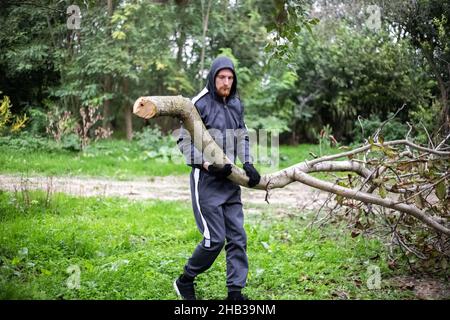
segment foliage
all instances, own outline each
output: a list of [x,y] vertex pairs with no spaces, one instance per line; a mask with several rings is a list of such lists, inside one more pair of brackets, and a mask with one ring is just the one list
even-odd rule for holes
[[[378,34],[362,28],[358,19],[317,16],[312,5],[321,1],[251,0],[232,2],[225,0],[211,0],[212,7],[224,10],[211,10],[205,38],[199,12],[202,12],[202,1],[166,2],[159,4],[149,1],[128,2],[114,0],[112,10],[108,11],[105,3],[86,1],[79,5],[82,13],[81,30],[67,29],[64,1],[56,3],[40,0],[33,4],[17,4],[7,1],[0,15],[0,70],[5,76],[0,82],[0,88],[10,96],[17,110],[32,109],[47,112],[46,106],[52,103],[59,106],[63,112],[70,112],[77,116],[81,107],[98,106],[104,118],[102,127],[119,132],[143,125],[141,120],[130,121],[130,106],[136,97],[146,95],[175,95],[194,96],[205,84],[206,70],[199,70],[204,50],[204,68],[220,53],[233,57],[238,68],[239,91],[246,107],[246,116],[250,127],[280,130],[291,143],[313,141],[316,133],[329,123],[337,138],[350,142],[356,116],[367,118],[373,114],[383,121],[389,112],[393,112],[405,103],[410,112],[422,107],[426,109],[430,107],[430,102],[437,93],[435,80],[430,80],[434,69],[423,65],[423,56],[413,49],[406,35],[394,38],[391,27],[396,32],[397,24],[386,21]],[[435,34],[430,34],[438,43],[445,43],[448,21],[437,11],[425,12],[415,22],[419,27],[427,15],[431,13]],[[348,10],[335,1],[333,5],[337,12]],[[440,50],[445,61],[445,47]],[[408,113],[401,120],[408,120]]]
[[[450,45],[450,22],[448,17],[450,17],[450,4],[448,1],[430,0],[418,0],[399,7],[395,6],[393,2],[383,3],[386,17],[400,37],[401,35],[408,41],[417,49],[418,49],[426,61],[430,71],[437,83],[434,87],[434,92],[440,100],[441,109],[436,118],[439,127],[443,126],[443,135],[446,136],[450,131],[450,103],[449,99],[450,85]],[[374,3],[380,2],[379,0]]]
[[296,120],[298,130],[307,137],[311,137],[312,129],[319,131],[323,125],[330,124],[333,128],[337,139],[352,140],[351,133],[354,127],[354,122],[357,116],[368,118],[371,114],[378,115],[383,121],[390,112],[394,112],[406,103],[407,107],[412,110],[426,103],[426,99],[430,96],[430,83],[422,67],[415,63],[415,54],[406,42],[392,43],[386,33],[359,33],[346,26],[341,24],[333,35],[324,35],[318,39],[305,34],[298,51],[297,69],[298,81],[291,97],[296,107],[307,110],[310,115],[305,119]]
[[22,129],[25,125],[28,119],[27,115],[23,115],[22,117],[18,116],[13,116],[11,112],[11,105],[10,100],[8,96],[4,96],[0,102],[0,135],[9,130],[10,133],[16,133]]
[[[352,174],[337,179],[336,183],[340,186],[375,194],[384,199],[388,198],[397,203],[407,204],[419,209],[429,218],[446,228],[450,225],[448,213],[450,209],[450,173],[449,155],[438,155],[428,150],[390,145],[380,134],[377,138],[369,137],[368,142],[369,150],[364,152],[363,156],[352,155],[348,158],[364,163],[370,175],[359,177]],[[406,263],[414,271],[447,274],[447,263],[450,256],[450,243],[447,236],[430,227],[414,216],[379,206],[370,205],[350,199],[346,199],[340,195],[335,196],[338,205],[344,208],[340,211],[333,207],[333,213],[337,220],[346,220],[352,230],[352,234],[355,238],[362,233],[383,239],[390,248],[390,267],[394,269],[401,263]]]
[[430,144],[430,138],[432,143],[439,143],[441,136],[442,131],[440,128],[439,122],[436,121],[436,115],[440,113],[442,109],[442,105],[440,101],[434,100],[430,107],[420,106],[415,110],[410,111],[410,117],[413,124],[415,124],[415,135],[417,141],[423,144]]
[[[378,115],[373,115],[367,119],[361,119],[355,122],[353,134],[355,143],[364,143],[364,141],[368,135],[374,136],[374,135],[384,122],[380,120]],[[380,133],[386,141],[404,139],[408,131],[407,125],[401,122],[398,118],[394,118],[392,113],[389,113],[388,116],[389,121],[384,124]]]
[[77,125],[75,119],[72,115],[70,111],[64,111],[56,106],[54,106],[49,112],[48,110],[46,117],[47,121],[46,128],[46,133],[54,139],[59,144],[63,138],[68,135],[74,132]]
[[319,19],[309,17],[304,3],[299,3],[298,1],[284,0],[275,0],[272,4],[274,7],[275,16],[266,26],[267,30],[272,36],[265,47],[265,51],[269,53],[269,60],[276,60],[277,63],[284,62],[287,66],[292,60],[296,53],[296,49],[299,44],[300,40],[299,33],[306,28],[309,33],[312,33],[312,28],[319,23]]
[[34,135],[40,136],[44,136],[47,132],[47,128],[49,120],[48,117],[48,113],[44,112],[44,110],[38,107],[31,107],[27,109],[27,113],[31,116],[29,116],[29,122],[25,130],[31,134]]
[[94,126],[103,119],[102,115],[98,113],[98,107],[94,106],[89,106],[87,107],[81,107],[79,112],[81,116],[81,123],[78,124],[76,128],[76,132],[81,142],[81,150],[84,150],[91,140],[91,136],[95,136],[95,140],[108,138],[112,133],[111,129],[106,129],[99,126],[94,130]]
[[139,146],[143,151],[143,160],[152,160],[154,159],[162,163],[167,162],[182,163],[180,157],[180,153],[176,144],[175,138],[170,135],[163,135],[159,127],[155,126],[156,127],[144,127],[140,132],[136,133],[134,138]]
[[292,114],[287,111],[292,109],[294,105],[290,99],[293,90],[295,90],[295,82],[297,78],[296,74],[290,71],[283,70],[280,72],[274,71],[274,74],[270,74],[267,78],[261,80],[255,84],[246,100],[247,104],[246,119],[247,125],[255,129],[277,130],[281,133],[288,131],[292,128]]
[[[31,134],[25,131],[16,135],[12,135],[4,136],[0,137],[0,145],[5,153],[2,155],[6,155],[6,153],[20,151],[18,152],[25,154],[29,154],[37,151],[46,152],[58,150],[59,148],[58,144],[54,141],[47,138]],[[16,159],[16,161],[21,161],[20,156]],[[10,160],[14,162],[14,158]]]

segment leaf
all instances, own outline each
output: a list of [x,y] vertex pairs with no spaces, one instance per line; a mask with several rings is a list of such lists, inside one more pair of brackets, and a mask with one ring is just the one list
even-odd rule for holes
[[385,149],[381,147],[374,144],[371,144],[371,146],[370,150],[373,151],[378,151],[383,152],[384,150]]
[[47,276],[51,276],[52,274],[52,272],[46,269],[42,268],[40,270],[43,275]]
[[397,155],[397,154],[392,148],[388,147],[384,147],[383,150],[384,153],[390,158],[391,158],[391,159],[396,157]]
[[113,39],[122,40],[126,38],[126,34],[124,32],[120,31],[114,31],[112,34]]
[[20,263],[21,259],[21,258],[15,256],[11,261],[11,264],[14,266],[18,265]]
[[441,201],[444,201],[446,197],[446,186],[444,181],[442,181],[437,184],[435,189],[436,195]]
[[387,195],[387,192],[385,187],[383,186],[385,185],[380,185],[379,188],[379,194],[382,199],[385,199]]

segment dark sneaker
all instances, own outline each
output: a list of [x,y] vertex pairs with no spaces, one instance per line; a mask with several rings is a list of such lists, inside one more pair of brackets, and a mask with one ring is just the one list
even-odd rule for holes
[[235,301],[244,301],[249,300],[248,297],[247,297],[240,292],[231,292],[227,294],[229,295],[228,296],[226,300]]
[[194,286],[194,282],[189,282],[185,283],[180,281],[179,278],[174,281],[173,285],[176,292],[179,297],[180,298],[184,300],[196,300],[195,290]]

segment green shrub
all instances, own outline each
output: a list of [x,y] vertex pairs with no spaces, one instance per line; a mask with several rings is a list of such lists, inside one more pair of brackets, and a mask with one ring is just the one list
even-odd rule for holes
[[154,128],[148,127],[144,127],[141,132],[135,133],[134,138],[137,142],[138,146],[144,151],[144,155],[143,160],[150,159],[158,159],[166,161],[170,158],[174,156],[179,156],[179,152],[176,150],[177,146],[176,145],[175,138],[170,135],[163,135],[159,127],[155,126]]
[[46,127],[48,122],[47,115],[46,113],[41,110],[43,109],[35,108],[30,108],[26,111],[30,114],[30,120],[28,126],[26,127],[26,131],[27,131],[33,135],[45,136],[46,134]]
[[157,150],[161,144],[164,140],[163,134],[159,128],[159,127],[155,126],[154,128],[150,127],[145,127],[141,130],[143,131],[137,132],[135,133],[133,138],[137,141],[138,145],[144,150]]
[[26,152],[41,151],[52,151],[56,150],[60,148],[58,144],[52,140],[39,136],[32,135],[28,132],[22,132],[16,135],[0,136],[0,147],[6,147],[10,149],[15,150]]
[[[354,143],[361,143],[370,136],[373,136],[376,132],[381,126],[384,121],[381,121],[378,115],[373,115],[368,119],[363,119],[359,122],[360,121],[355,121],[355,129],[353,130],[354,138]],[[408,131],[408,126],[402,123],[397,119],[395,118],[388,121],[383,127],[380,133],[383,135],[385,141],[400,139],[404,139]],[[392,118],[392,113],[388,114],[388,118]],[[363,128],[364,132],[362,131],[361,127]]]
[[0,136],[8,132],[11,133],[16,133],[20,131],[25,125],[28,119],[27,115],[23,115],[22,117],[14,116],[10,110],[12,106],[10,102],[10,98],[8,96],[4,96],[0,101]]
[[442,108],[442,104],[438,101],[434,101],[431,107],[427,107],[419,106],[417,109],[410,112],[410,116],[412,121],[415,125],[415,138],[417,143],[427,144],[429,139],[426,132],[425,127],[431,137],[435,137],[439,127],[439,121],[435,121],[439,114],[440,115]]

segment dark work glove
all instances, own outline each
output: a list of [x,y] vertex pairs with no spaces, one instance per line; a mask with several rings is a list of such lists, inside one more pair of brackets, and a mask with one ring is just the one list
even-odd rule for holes
[[246,162],[243,167],[244,171],[245,169],[246,174],[249,178],[248,186],[251,188],[257,185],[260,181],[261,176],[260,175],[256,169],[254,168],[253,164]]
[[228,163],[223,166],[223,168],[219,168],[215,166],[212,164],[208,166],[208,173],[215,176],[216,177],[224,179],[225,178],[229,176],[232,172],[232,168],[231,164]]

